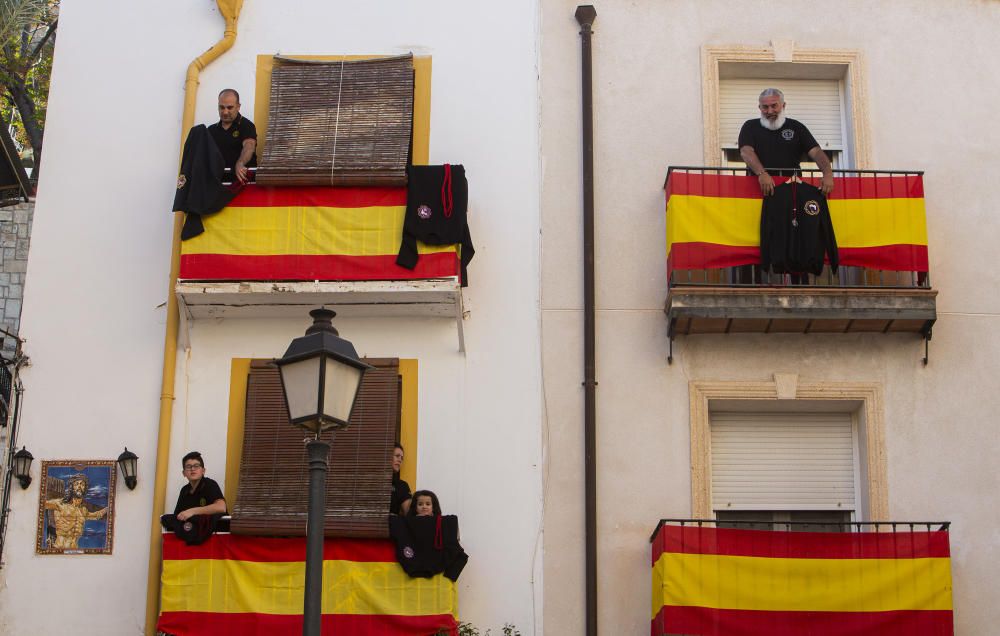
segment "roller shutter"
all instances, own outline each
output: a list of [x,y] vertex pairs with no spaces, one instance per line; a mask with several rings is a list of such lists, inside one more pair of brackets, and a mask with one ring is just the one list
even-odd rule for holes
[[855,439],[850,413],[712,413],[711,419],[712,502],[713,510],[856,510],[855,483],[856,469]]
[[805,124],[824,150],[844,150],[844,130],[843,101],[841,93],[841,82],[836,80],[746,79],[725,79],[720,81],[719,101],[720,119],[720,138],[723,149],[736,149],[740,128],[746,120],[759,118],[760,114],[757,107],[759,95],[765,88],[774,87],[784,92],[787,105],[786,115]]

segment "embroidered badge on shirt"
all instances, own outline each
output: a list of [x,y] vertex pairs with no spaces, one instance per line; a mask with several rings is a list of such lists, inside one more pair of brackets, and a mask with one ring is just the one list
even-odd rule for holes
[[187,180],[186,175],[182,174],[181,173],[178,177],[177,182],[177,188],[178,190],[183,188],[186,184]]
[[808,214],[814,216],[819,215],[819,205],[817,201],[813,200],[808,200],[804,205],[804,211]]
[[781,133],[783,139],[788,140],[792,140],[794,136],[794,130],[790,129],[784,129]]
[[234,130],[232,134],[232,135],[234,138],[239,137],[239,130]]
[[420,205],[417,210],[417,214],[419,218],[424,219],[429,219],[432,215],[432,211],[430,207],[426,205]]
[[414,553],[413,549],[409,546],[405,546],[407,547],[404,547],[403,552],[404,557],[409,559],[414,557]]

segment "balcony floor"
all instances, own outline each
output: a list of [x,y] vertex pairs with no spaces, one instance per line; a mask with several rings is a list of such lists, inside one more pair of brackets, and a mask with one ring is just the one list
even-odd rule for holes
[[811,286],[787,287],[673,286],[668,294],[665,310],[669,320],[669,334],[671,338],[682,335],[720,333],[855,333],[859,332],[894,333],[916,333],[928,338],[936,316],[936,290],[919,288],[869,288]]

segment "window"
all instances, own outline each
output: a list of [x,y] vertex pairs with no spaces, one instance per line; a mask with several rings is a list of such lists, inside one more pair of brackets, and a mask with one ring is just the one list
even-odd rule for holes
[[[805,124],[825,152],[830,156],[835,168],[845,167],[849,165],[844,138],[845,123],[843,81],[830,79],[799,79],[763,78],[743,79],[720,79],[719,102],[719,124],[723,166],[744,167],[737,143],[740,130],[745,120],[759,118],[759,112],[756,107],[760,93],[766,88],[775,87],[784,93],[787,106],[786,115]],[[807,158],[802,167],[815,168],[815,164]]]
[[[739,123],[760,116],[756,109],[757,97],[763,88],[774,86],[784,91],[789,105],[789,116],[802,121],[809,127],[823,148],[832,154],[839,168],[871,168],[870,136],[865,96],[866,79],[862,56],[859,51],[831,49],[805,49],[795,47],[793,42],[778,42],[775,46],[757,47],[740,45],[724,46],[711,45],[702,47],[702,82],[704,139],[703,156],[705,165],[726,165],[733,156],[735,138],[723,121],[739,119]],[[732,111],[730,104],[738,100],[740,111]],[[838,145],[835,132],[839,121],[840,139]],[[750,92],[739,96],[737,90]]]
[[[288,424],[277,369],[264,360],[233,359],[231,376],[229,432],[227,442],[226,497],[233,515],[233,531],[260,534],[298,535],[304,532],[308,490],[307,464],[301,434]],[[402,469],[403,478],[415,484],[416,446],[416,360],[366,359],[377,368],[366,373],[352,419],[357,425],[337,433],[331,452],[328,482],[339,486],[327,490],[326,532],[331,536],[385,536],[384,516],[388,513],[391,451],[397,439],[407,448],[407,458]]]
[[859,473],[857,438],[851,412],[722,412],[714,411],[711,415],[712,507],[717,519],[728,521],[763,521],[765,526],[784,521],[808,522],[830,529],[841,523],[852,521],[856,511]]
[[[888,517],[881,385],[865,383],[801,383],[793,374],[781,374],[780,381],[758,382],[695,381],[690,384],[690,418],[692,518],[713,519],[717,511],[736,512],[738,518],[759,520],[766,513],[765,521],[820,521],[825,519],[801,515],[812,512],[837,513],[824,518],[832,523],[842,523],[846,511],[855,522]],[[806,484],[802,476],[818,475],[827,480],[824,487],[817,486],[818,479]]]

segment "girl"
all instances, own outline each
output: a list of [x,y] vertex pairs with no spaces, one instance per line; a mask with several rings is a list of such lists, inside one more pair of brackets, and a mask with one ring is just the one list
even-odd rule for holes
[[442,513],[440,504],[438,498],[434,492],[427,490],[419,490],[413,494],[412,503],[407,514],[410,516],[440,516]]

